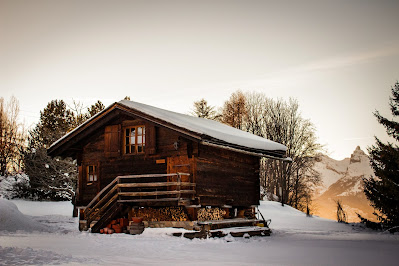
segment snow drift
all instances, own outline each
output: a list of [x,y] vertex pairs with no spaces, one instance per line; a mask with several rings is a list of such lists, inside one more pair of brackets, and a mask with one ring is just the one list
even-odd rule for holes
[[0,198],[0,230],[11,231],[9,232],[14,232],[18,230],[21,230],[29,232],[38,231],[51,231],[47,227],[35,221],[30,217],[25,215],[20,212],[15,204],[8,200]]
[[[142,235],[115,234],[111,235],[94,234],[78,231],[78,218],[71,218],[72,205],[68,202],[37,202],[18,200],[12,200],[24,214],[32,215],[33,220],[38,219],[43,225],[60,227],[52,233],[31,232],[27,233],[20,231],[16,234],[0,232],[0,264],[11,265],[41,264],[84,265],[178,265],[190,263],[196,265],[352,265],[396,265],[399,258],[398,247],[399,235],[372,232],[359,226],[343,224],[317,217],[308,217],[303,213],[288,206],[282,206],[277,202],[261,202],[259,208],[267,220],[272,219],[271,227],[274,233],[269,237],[238,238],[230,237],[192,240],[171,236],[172,233],[184,229],[166,228],[147,228]],[[9,206],[10,201],[1,202],[2,210],[6,207],[15,211],[15,206]],[[3,218],[4,210],[0,214]]]

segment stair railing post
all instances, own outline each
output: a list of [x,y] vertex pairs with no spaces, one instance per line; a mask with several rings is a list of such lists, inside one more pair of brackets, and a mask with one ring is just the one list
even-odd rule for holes
[[181,194],[180,190],[181,188],[181,174],[179,173],[177,173],[178,184],[177,188],[178,192],[178,198],[180,202]]
[[118,176],[117,178],[117,186],[118,200],[120,200],[120,195],[121,189],[119,185],[121,181],[121,180]]

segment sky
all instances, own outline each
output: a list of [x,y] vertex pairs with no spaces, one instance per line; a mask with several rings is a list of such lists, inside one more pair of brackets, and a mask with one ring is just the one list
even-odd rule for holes
[[374,136],[388,141],[384,128],[378,124],[372,112],[378,110],[387,117],[392,118],[388,105],[391,88],[399,78],[399,1],[336,0],[330,1],[126,1],[25,0],[0,0],[0,96],[8,100],[13,95],[19,100],[21,119],[30,127],[39,120],[39,113],[51,100],[62,99],[71,105],[74,100],[89,106],[100,99],[107,106],[130,95],[131,100],[183,113],[190,113],[194,101],[204,98],[213,106],[221,107],[234,91],[257,91],[275,99],[279,98],[287,100],[291,97],[298,100],[302,116],[313,122],[320,142],[332,158],[340,160],[350,156],[358,145],[364,150],[375,142]]

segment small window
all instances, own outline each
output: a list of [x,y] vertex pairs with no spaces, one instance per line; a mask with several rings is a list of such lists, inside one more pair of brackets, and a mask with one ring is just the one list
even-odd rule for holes
[[125,128],[124,133],[124,153],[127,154],[133,154],[144,153],[145,149],[145,127],[143,126],[135,126],[133,127],[129,127]]
[[97,166],[93,165],[89,165],[88,167],[87,165],[87,180],[88,184],[90,182],[96,182],[98,180],[97,173]]

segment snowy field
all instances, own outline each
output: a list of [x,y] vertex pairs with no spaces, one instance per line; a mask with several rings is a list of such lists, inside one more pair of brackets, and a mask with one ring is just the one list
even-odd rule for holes
[[274,233],[269,237],[238,238],[228,237],[218,239],[194,240],[171,236],[172,232],[183,231],[179,229],[155,229],[147,228],[142,235],[136,236],[124,234],[102,235],[78,231],[78,220],[71,217],[72,205],[68,202],[35,202],[19,200],[8,201],[0,198],[0,265],[131,265],[178,265],[182,264],[199,265],[399,265],[399,235],[370,231],[359,226],[340,224],[334,221],[315,217],[310,217],[288,206],[283,207],[277,202],[262,202],[260,209],[265,217],[272,219],[271,227]]

